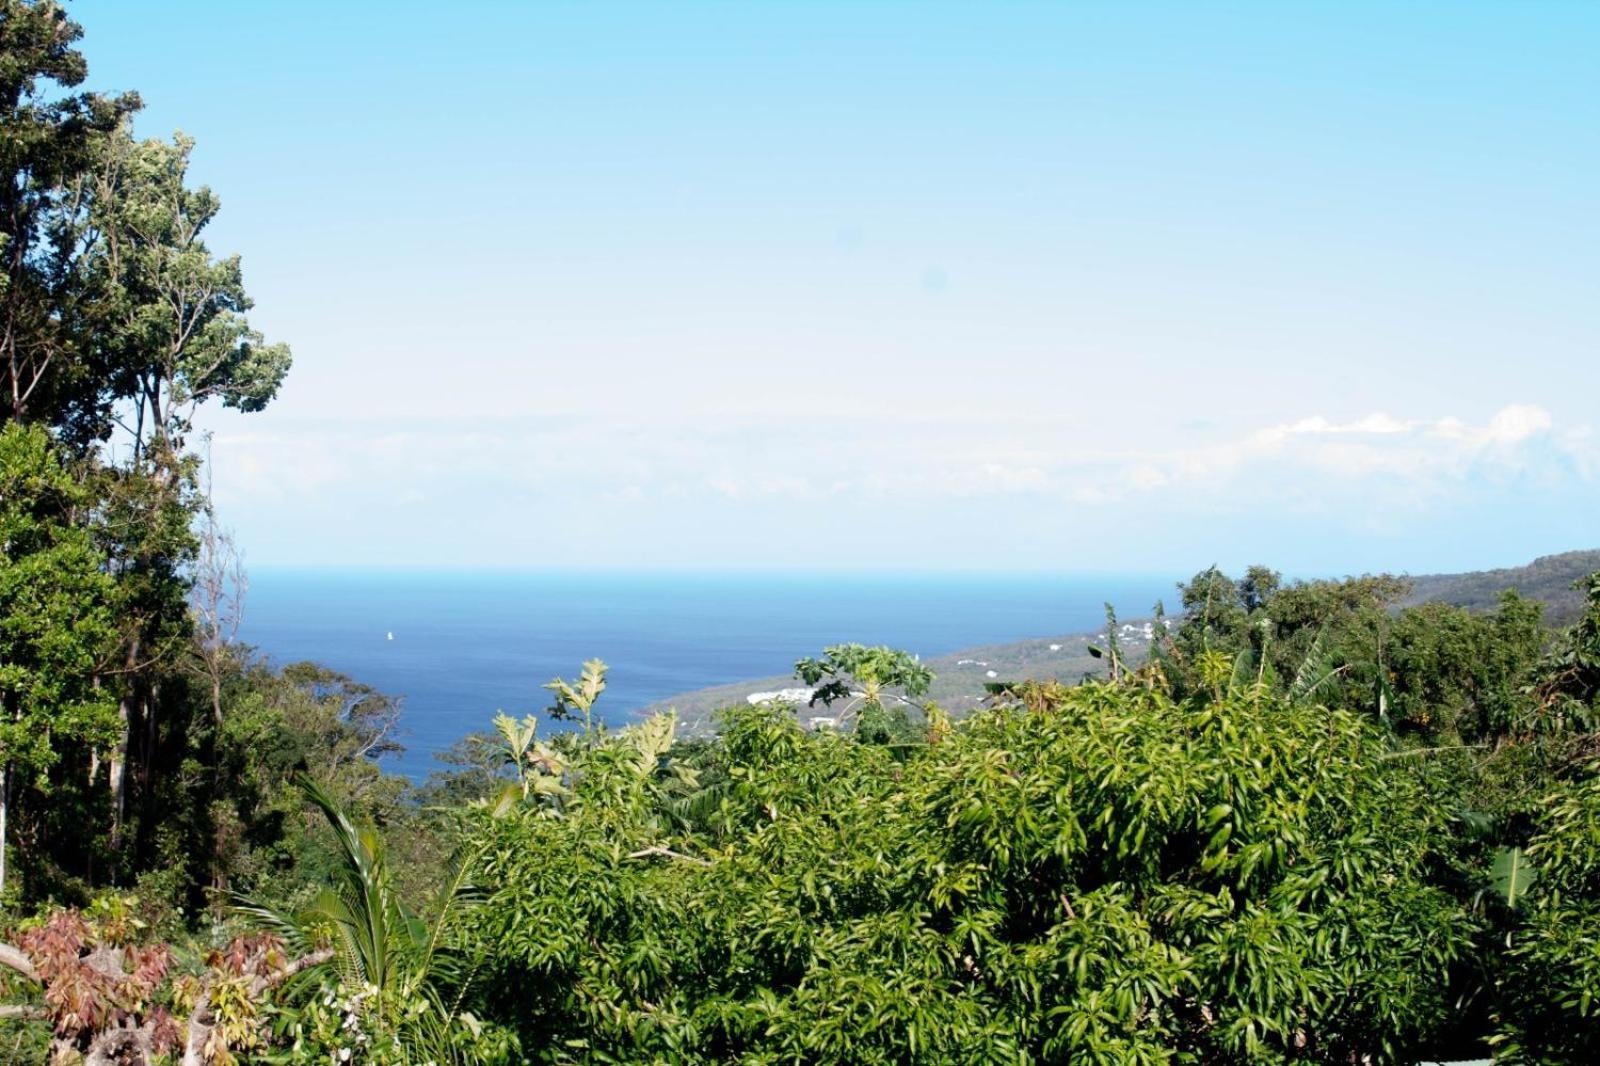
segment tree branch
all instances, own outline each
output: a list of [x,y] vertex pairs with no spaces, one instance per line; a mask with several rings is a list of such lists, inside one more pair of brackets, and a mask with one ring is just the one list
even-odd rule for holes
[[713,865],[712,861],[678,852],[663,846],[657,845],[644,848],[629,854],[626,858],[637,859],[653,856],[667,857],[689,862],[708,867]]
[[257,975],[251,986],[252,994],[259,994],[275,987],[292,977],[309,969],[333,959],[336,953],[333,948],[323,948],[308,954],[271,973]]
[[0,965],[7,966],[31,980],[39,982],[40,978],[30,958],[21,950],[8,944],[0,944]]

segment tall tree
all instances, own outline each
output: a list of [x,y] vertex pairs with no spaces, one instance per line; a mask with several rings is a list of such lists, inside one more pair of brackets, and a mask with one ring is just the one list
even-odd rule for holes
[[116,405],[115,417],[131,438],[135,459],[161,462],[166,453],[181,450],[196,407],[210,400],[246,412],[260,411],[275,395],[292,361],[286,344],[268,344],[244,316],[253,304],[244,290],[239,256],[214,260],[202,236],[216,216],[221,202],[208,187],[191,188],[185,183],[193,141],[180,135],[172,141],[136,140],[125,125],[105,141],[105,158],[96,175],[89,218],[93,244],[91,283],[96,301],[96,345],[108,375],[105,384]]
[[[131,801],[148,803],[156,767],[180,763],[187,736],[183,671],[193,664],[189,588],[200,545],[192,527],[201,508],[197,461],[185,444],[196,408],[207,402],[255,412],[272,400],[290,364],[288,348],[267,342],[245,317],[250,306],[237,257],[214,258],[202,237],[220,208],[216,195],[187,182],[191,140],[138,140],[131,129],[139,98],[73,91],[88,75],[77,45],[82,33],[55,0],[0,0],[0,421],[42,425],[79,460],[72,465],[88,494],[68,519],[91,537],[115,590],[113,612],[121,637],[120,652],[100,681],[119,712],[120,730],[108,753],[112,851],[122,851]],[[212,718],[219,713],[221,686],[212,683]],[[98,751],[91,756],[91,778],[99,773]],[[127,437],[104,448],[120,427]]]
[[65,427],[78,437],[94,435],[102,390],[79,326],[86,294],[84,229],[89,207],[89,177],[104,154],[107,139],[140,104],[136,94],[65,93],[85,80],[86,63],[74,46],[82,29],[67,18],[59,3],[0,0],[0,260],[0,415],[13,420],[28,418]]
[[16,786],[31,787],[59,760],[66,745],[103,746],[115,735],[115,700],[97,678],[114,646],[116,631],[110,615],[114,589],[86,530],[74,520],[85,499],[82,488],[60,463],[44,430],[12,424],[0,432],[0,710],[0,890],[5,878],[4,846],[10,796]]

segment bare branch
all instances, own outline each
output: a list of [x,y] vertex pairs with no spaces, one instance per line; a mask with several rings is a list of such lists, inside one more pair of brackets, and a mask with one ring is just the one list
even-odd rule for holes
[[629,854],[626,858],[637,859],[655,856],[667,857],[708,867],[714,864],[709,860],[681,853],[665,847],[657,845],[644,848]]
[[40,978],[30,958],[21,950],[8,944],[0,944],[0,963],[12,969],[31,980],[38,981]]
[[317,950],[291,962],[279,969],[266,974],[259,974],[252,983],[251,990],[253,994],[259,994],[281,984],[288,979],[316,966],[332,960],[337,952],[331,947]]

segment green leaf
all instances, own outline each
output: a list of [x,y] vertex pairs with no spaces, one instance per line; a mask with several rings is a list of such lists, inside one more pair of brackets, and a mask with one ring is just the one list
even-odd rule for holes
[[1491,870],[1491,879],[1497,892],[1509,908],[1517,908],[1537,876],[1537,870],[1529,864],[1525,850],[1519,847],[1512,847],[1498,852]]

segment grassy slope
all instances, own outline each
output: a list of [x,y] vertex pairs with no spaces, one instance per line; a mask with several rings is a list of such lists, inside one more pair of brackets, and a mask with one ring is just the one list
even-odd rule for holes
[[[1003,681],[1025,678],[1077,681],[1086,674],[1103,672],[1105,666],[1086,652],[1088,643],[1104,644],[1104,633],[1079,633],[970,648],[926,660],[937,677],[929,696],[958,717],[981,703],[990,669]],[[1571,587],[1575,581],[1600,569],[1600,550],[1587,550],[1542,557],[1523,567],[1455,574],[1413,576],[1413,592],[1404,603],[1445,602],[1477,610],[1493,609],[1502,590],[1510,587],[1546,604],[1546,620],[1553,625],[1568,625],[1581,610],[1583,595]],[[641,710],[644,715],[676,707],[687,733],[702,734],[711,730],[715,710],[745,701],[750,693],[782,690],[799,684],[786,675],[737,682],[693,691]],[[1140,637],[1123,637],[1125,652],[1132,663],[1142,662],[1148,644]],[[828,714],[821,706],[807,713]]]

